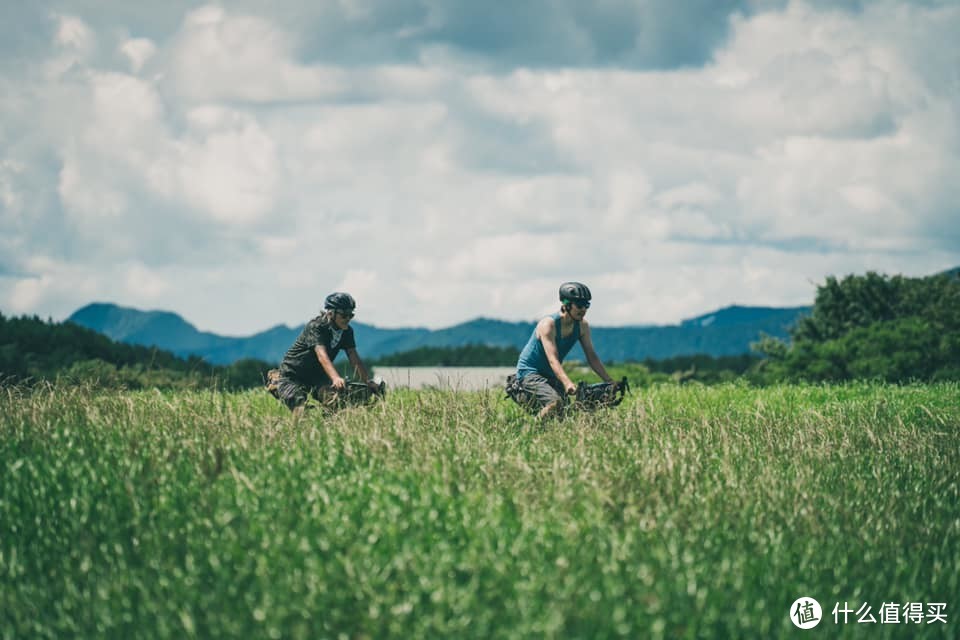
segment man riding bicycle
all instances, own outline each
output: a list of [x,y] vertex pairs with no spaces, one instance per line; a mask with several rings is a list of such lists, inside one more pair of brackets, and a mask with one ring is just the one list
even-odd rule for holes
[[587,286],[578,282],[565,282],[559,287],[560,311],[539,321],[519,357],[515,377],[511,382],[522,392],[524,403],[542,418],[562,413],[566,403],[566,396],[576,394],[577,388],[563,369],[562,362],[574,345],[579,342],[589,365],[606,383],[614,384],[593,346],[589,323],[584,319],[591,302],[591,292]]
[[375,393],[382,393],[382,388],[370,378],[367,370],[356,349],[353,328],[348,325],[355,314],[356,302],[349,293],[335,292],[327,296],[321,314],[309,321],[293,344],[287,351],[279,369],[276,391],[277,396],[292,412],[301,413],[310,395],[318,399],[318,391],[322,388],[329,388],[336,392],[344,391],[347,383],[332,363],[341,350],[345,351],[349,360],[364,383]]

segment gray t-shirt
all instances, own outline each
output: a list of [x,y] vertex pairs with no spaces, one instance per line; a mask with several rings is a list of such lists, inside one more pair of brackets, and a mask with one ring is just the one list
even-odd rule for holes
[[322,316],[318,316],[308,322],[301,333],[286,353],[280,367],[281,376],[307,386],[318,386],[329,384],[329,378],[322,368],[314,350],[317,345],[324,345],[331,362],[343,350],[355,348],[354,332],[352,326],[344,330],[339,330]]

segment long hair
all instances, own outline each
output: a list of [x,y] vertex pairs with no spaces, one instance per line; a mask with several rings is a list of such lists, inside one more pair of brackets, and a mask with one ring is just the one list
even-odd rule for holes
[[335,311],[331,309],[322,309],[317,317],[321,326],[327,327],[333,325],[333,316]]

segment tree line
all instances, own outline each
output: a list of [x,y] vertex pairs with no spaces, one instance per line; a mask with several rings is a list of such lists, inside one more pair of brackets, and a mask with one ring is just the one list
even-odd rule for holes
[[[870,378],[894,383],[960,380],[960,281],[954,273],[918,278],[869,273],[838,278],[830,277],[818,287],[811,314],[799,320],[786,340],[763,336],[754,346],[754,353],[730,356],[689,355],[660,360],[610,364],[607,368],[614,377],[626,376],[637,386],[663,381],[713,383],[743,379],[755,384],[801,381],[839,382]],[[244,359],[227,366],[211,365],[198,356],[183,358],[161,349],[114,342],[104,335],[69,322],[58,323],[34,317],[7,318],[0,312],[0,384],[31,384],[40,381],[91,384],[109,388],[240,389],[262,386],[266,370],[277,365],[256,359]],[[458,347],[423,347],[369,361],[375,372],[376,366],[514,366],[520,351],[513,347],[472,344]],[[583,364],[572,360],[564,365],[573,373],[580,373]],[[345,376],[351,373],[345,360],[337,365]]]
[[7,317],[0,313],[0,385],[29,385],[44,381],[72,384],[88,384],[110,388],[126,388],[201,389],[210,388],[241,389],[263,385],[263,373],[271,365],[260,360],[244,359],[227,366],[212,365],[197,356],[181,358],[171,352],[155,348],[116,342],[97,332],[69,322],[58,323],[35,316]]

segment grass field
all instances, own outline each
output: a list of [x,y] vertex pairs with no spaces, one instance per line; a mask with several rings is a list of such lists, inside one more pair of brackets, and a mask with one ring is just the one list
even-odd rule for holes
[[[70,390],[0,391],[0,629],[4,638],[125,637],[412,638],[424,637],[689,638],[768,637],[958,637],[960,627],[960,386],[793,386],[759,389],[733,384],[715,387],[659,386],[635,392],[618,410],[537,426],[499,393],[396,392],[381,405],[295,420],[265,392],[172,394],[152,392],[102,394]],[[946,603],[946,622],[879,624],[882,603]],[[823,607],[823,622],[813,631],[796,630],[788,618],[789,605],[801,595],[816,598]],[[878,623],[835,624],[831,613],[837,601],[855,611],[866,601]]]

